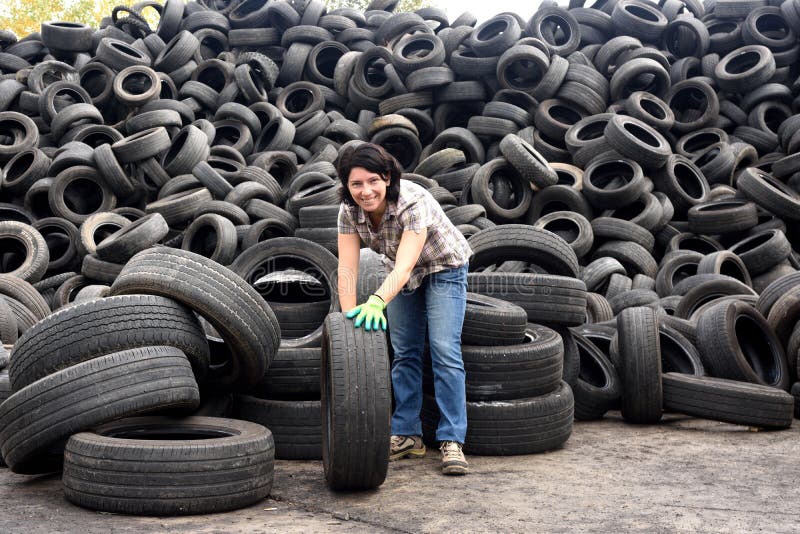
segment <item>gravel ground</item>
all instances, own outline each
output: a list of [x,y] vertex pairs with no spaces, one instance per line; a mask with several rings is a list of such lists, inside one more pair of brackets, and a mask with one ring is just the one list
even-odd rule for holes
[[437,451],[430,451],[426,459],[401,461],[391,465],[385,484],[371,492],[333,493],[325,485],[321,462],[278,461],[272,497],[254,506],[231,513],[181,518],[141,518],[91,512],[69,504],[63,497],[58,476],[28,477],[0,470],[0,495],[5,508],[0,518],[0,533],[39,533],[246,532],[440,532],[449,531],[556,532],[596,531],[613,532],[797,532],[799,521],[794,497],[800,474],[800,429],[762,433],[743,427],[670,415],[659,426],[635,426],[623,423],[616,413],[602,422],[578,423],[564,449],[541,455],[508,457],[469,457],[472,473],[459,479],[440,476]]

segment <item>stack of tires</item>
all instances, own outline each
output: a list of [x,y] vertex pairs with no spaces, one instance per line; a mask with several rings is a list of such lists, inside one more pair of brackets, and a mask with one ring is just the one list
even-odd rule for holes
[[[0,404],[0,450],[7,465],[16,473],[46,473],[63,469],[66,498],[80,505],[109,512],[165,515],[222,511],[245,506],[264,498],[271,489],[274,452],[272,435],[265,427],[225,419],[209,418],[132,417],[149,414],[190,414],[200,407],[201,391],[216,392],[248,388],[264,372],[277,347],[280,334],[275,317],[253,289],[218,263],[190,252],[161,248],[145,250],[132,258],[118,276],[109,296],[66,306],[35,323],[15,342],[7,372],[12,394]],[[208,342],[198,315],[208,322],[231,348],[228,361],[210,363]],[[247,469],[242,469],[241,456],[248,454]],[[22,296],[27,286],[18,284]]]
[[[464,324],[462,331],[462,354],[466,375],[466,389],[468,426],[464,449],[466,453],[478,455],[505,455],[538,453],[560,447],[571,436],[574,404],[571,388],[562,379],[564,353],[561,336],[551,328],[528,322],[526,311],[519,306],[503,300],[475,293],[468,293]],[[425,442],[435,447],[439,413],[435,398],[435,380],[430,355],[426,354],[423,378],[425,394],[421,415]]]
[[322,459],[322,442],[320,380],[321,347],[292,348],[280,347],[267,372],[256,387],[246,395],[238,395],[236,417],[263,425],[271,430],[275,441],[275,456],[279,459]]

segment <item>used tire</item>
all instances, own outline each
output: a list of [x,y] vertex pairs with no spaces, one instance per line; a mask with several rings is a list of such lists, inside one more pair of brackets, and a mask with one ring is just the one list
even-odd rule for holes
[[664,398],[664,406],[669,410],[690,415],[734,424],[768,428],[787,428],[791,426],[794,407],[794,398],[786,392],[766,386],[719,378],[691,376],[677,373],[668,373],[663,376]]
[[484,346],[510,345],[522,342],[525,336],[527,317],[526,311],[519,306],[504,300],[474,293],[468,293],[461,338],[462,344]]
[[[61,451],[52,450],[73,434],[119,418],[165,409],[194,409],[199,403],[199,392],[188,361],[180,350],[169,347],[146,347],[111,354],[78,364],[50,375],[16,392],[0,406],[0,448],[4,459],[13,472],[25,474],[53,472],[61,469]],[[37,409],[31,410],[33,404]]]
[[12,349],[13,359],[9,369],[13,390],[17,391],[50,374],[91,359],[124,350],[155,345],[175,347],[186,353],[199,380],[206,374],[209,363],[209,350],[202,330],[196,318],[188,308],[168,298],[145,295],[128,295],[105,298],[73,305],[60,309],[39,322],[22,336]]
[[375,488],[383,483],[388,469],[391,407],[388,348],[385,336],[381,331],[368,331],[353,326],[341,313],[332,313],[326,319],[323,327],[321,408],[322,414],[322,453],[326,482],[334,490]]
[[[551,394],[537,397],[495,402],[467,402],[467,417],[469,422],[464,447],[464,453],[479,455],[508,455],[533,454],[555,449],[563,445],[571,435],[574,415],[574,399],[571,388],[562,381],[560,387]],[[425,396],[421,416],[423,424],[423,432],[426,442],[432,443],[439,416],[434,397]]]
[[649,424],[658,422],[662,415],[661,357],[658,333],[658,322],[656,313],[651,308],[636,307],[624,309],[617,317],[618,347],[621,360],[622,396],[622,415],[627,422]]
[[493,347],[462,345],[462,354],[466,375],[466,398],[471,401],[490,401],[516,399],[550,394],[557,389],[561,381],[564,351],[560,335],[552,329],[539,325],[529,324],[525,333],[525,343]]
[[206,258],[187,251],[159,247],[140,252],[128,262],[112,286],[111,295],[144,293],[160,295],[177,300],[197,312],[210,322],[229,346],[232,357],[226,364],[218,367],[207,377],[206,382],[224,388],[248,388],[254,386],[263,375],[278,347],[280,338],[280,329],[274,314],[257,292],[232,271]]
[[238,418],[260,424],[271,430],[275,443],[275,455],[276,459],[295,460],[320,460],[322,456],[321,402],[317,400],[285,400],[261,399],[249,396],[238,396]]
[[271,431],[260,425],[231,419],[194,416],[183,418],[155,417],[135,417],[107,424],[88,432],[78,433],[70,438],[65,449],[63,483],[66,499],[75,504],[99,512],[161,516],[214,513],[238,509],[263,500],[272,488],[275,450]]
[[790,384],[787,362],[783,347],[761,314],[752,306],[740,301],[723,301],[713,306],[700,315],[697,322],[698,347],[705,366],[711,376],[765,385],[787,390]]

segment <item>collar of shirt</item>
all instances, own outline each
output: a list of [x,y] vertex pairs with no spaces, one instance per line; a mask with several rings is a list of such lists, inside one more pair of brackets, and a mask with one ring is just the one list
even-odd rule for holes
[[[381,224],[391,216],[394,217],[397,213],[397,202],[387,200],[387,206],[385,211],[381,220]],[[356,205],[355,207],[357,211],[357,222],[361,224],[366,224],[366,214],[364,210],[360,206]]]

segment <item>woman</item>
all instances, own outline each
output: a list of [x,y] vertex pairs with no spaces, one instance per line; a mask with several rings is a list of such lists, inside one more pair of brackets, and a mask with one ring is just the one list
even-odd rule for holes
[[[452,225],[437,202],[424,188],[401,178],[399,163],[380,146],[366,143],[342,149],[335,164],[342,183],[342,200],[338,220],[338,292],[341,305],[348,318],[355,318],[354,326],[368,329],[387,328],[387,319],[382,312],[387,311],[389,332],[394,352],[391,374],[396,408],[393,414],[390,460],[424,456],[426,451],[421,436],[420,412],[422,404],[422,354],[428,332],[437,403],[441,414],[436,436],[442,455],[442,473],[450,475],[466,475],[468,465],[461,450],[466,434],[465,374],[461,353],[460,339],[465,309],[467,264],[471,250],[462,234]],[[356,307],[356,288],[361,240],[377,252],[385,255],[384,263],[390,272],[377,291]]]

